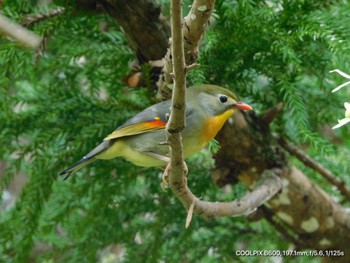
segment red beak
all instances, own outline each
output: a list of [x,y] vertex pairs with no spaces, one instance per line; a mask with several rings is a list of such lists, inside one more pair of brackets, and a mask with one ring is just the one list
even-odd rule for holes
[[236,108],[240,110],[245,110],[249,111],[254,109],[249,105],[242,102],[237,102],[235,105]]

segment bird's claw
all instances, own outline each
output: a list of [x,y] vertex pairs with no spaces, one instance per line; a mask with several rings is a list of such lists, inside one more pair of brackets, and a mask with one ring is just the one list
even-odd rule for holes
[[[171,168],[170,162],[168,162],[166,167],[162,176],[162,181],[161,185],[162,191],[163,189],[166,193],[166,187],[169,183],[168,184],[168,179]],[[186,162],[183,162],[183,168],[185,173],[184,182],[185,187],[187,184],[187,180],[188,170],[189,172]]]

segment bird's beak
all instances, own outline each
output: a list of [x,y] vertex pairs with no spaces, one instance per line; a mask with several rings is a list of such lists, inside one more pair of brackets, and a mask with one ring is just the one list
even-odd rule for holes
[[240,110],[245,110],[249,111],[254,109],[249,105],[242,102],[236,102],[238,103],[234,104],[234,107]]

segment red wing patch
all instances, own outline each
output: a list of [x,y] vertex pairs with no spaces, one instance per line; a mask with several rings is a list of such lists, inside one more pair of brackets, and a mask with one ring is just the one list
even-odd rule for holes
[[155,117],[154,120],[146,122],[143,123],[150,126],[148,127],[159,128],[164,128],[166,124],[166,122],[164,122],[159,118],[161,117]]
[[130,136],[156,130],[163,129],[165,128],[166,122],[163,122],[159,117],[155,117],[154,120],[139,123],[130,125],[120,128],[116,130],[105,138],[104,137],[104,141],[118,138],[128,136]]

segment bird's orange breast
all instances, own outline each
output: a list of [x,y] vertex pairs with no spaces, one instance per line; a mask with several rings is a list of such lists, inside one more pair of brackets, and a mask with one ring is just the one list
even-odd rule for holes
[[202,134],[202,139],[207,143],[209,143],[217,134],[221,129],[226,121],[233,115],[234,111],[234,109],[230,109],[223,113],[223,114],[212,117],[206,119]]

